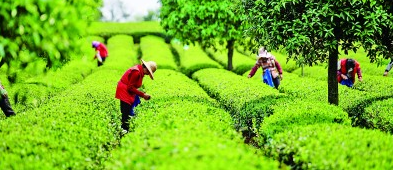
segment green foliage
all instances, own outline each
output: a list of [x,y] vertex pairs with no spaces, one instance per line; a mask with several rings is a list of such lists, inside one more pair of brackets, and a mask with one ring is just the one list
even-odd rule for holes
[[169,0],[163,0],[160,16],[161,20],[161,24],[168,34],[177,38],[186,44],[191,44],[196,42],[200,43],[202,47],[216,46],[216,38],[223,42],[235,39],[235,40],[242,39],[242,15],[238,15],[236,12],[236,7],[232,1],[232,0],[217,1],[203,0],[191,0],[187,1]]
[[146,36],[142,38],[141,39],[140,46],[142,53],[142,58],[146,61],[154,61],[159,64],[159,69],[170,69],[177,70],[177,66],[174,59],[175,59],[170,49],[168,44],[165,43],[163,38],[158,37],[150,36]]
[[393,163],[391,155],[393,143],[393,137],[379,131],[347,127],[349,126],[328,123],[330,124],[318,124],[307,126],[298,126],[287,130],[274,136],[265,147],[270,156],[288,164],[294,169],[380,169],[393,169]]
[[201,48],[198,44],[194,45],[187,45],[183,44],[176,40],[173,40],[171,43],[174,48],[178,53],[180,57],[180,71],[188,76],[190,76],[196,71],[206,68],[222,68],[222,66],[218,63],[211,59]]
[[70,60],[71,54],[78,53],[81,51],[79,39],[86,35],[86,30],[88,23],[98,17],[98,13],[97,9],[100,4],[100,0],[61,1],[52,1],[36,0],[32,1],[16,0],[6,0],[1,3],[0,10],[0,66],[7,65],[9,75],[13,75],[17,72],[19,68],[25,68],[29,65],[41,61],[45,61],[47,67],[59,67],[65,62]]
[[[252,59],[247,56],[236,51],[234,51],[233,58],[233,72],[235,72],[237,74],[242,74],[247,71],[251,70],[255,63],[255,60]],[[207,49],[206,51],[212,55],[212,57],[222,65],[224,66],[224,67],[228,65],[228,61],[227,57],[228,51],[229,50],[218,47],[223,50],[220,50],[216,51],[212,48]]]
[[373,102],[370,106],[366,107],[364,112],[361,116],[365,121],[364,127],[379,129],[386,132],[393,133],[393,118],[391,112],[392,114],[393,104],[393,99],[389,97],[389,99]]
[[346,54],[349,51],[356,51],[362,45],[372,61],[380,54],[386,57],[392,56],[389,50],[392,34],[386,33],[392,30],[392,2],[376,2],[368,0],[362,1],[358,1],[340,0],[323,3],[318,0],[306,1],[305,0],[293,1],[286,0],[282,1],[275,0],[266,2],[261,0],[255,1],[245,1],[244,6],[248,12],[247,22],[255,26],[247,30],[250,36],[255,37],[258,42],[271,48],[276,49],[282,46],[288,53],[290,57],[294,57],[297,61],[301,55],[307,64],[315,64],[326,60],[330,52],[339,45]]
[[162,6],[160,15],[161,21],[161,25],[168,34],[178,39],[186,44],[194,44],[198,43],[202,48],[217,47],[217,40],[219,44],[228,43],[226,47],[229,51],[228,56],[228,65],[227,69],[232,70],[232,58],[235,41],[243,41],[243,33],[244,27],[243,22],[244,16],[241,10],[236,5],[241,2],[238,0],[223,0],[219,1],[203,0],[190,0],[186,1],[170,0],[161,0]]
[[131,34],[140,32],[153,33],[163,33],[164,31],[160,25],[160,23],[156,21],[146,21],[142,22],[130,22],[126,23],[110,22],[93,22],[88,29],[89,34],[96,35],[107,35],[126,34]]
[[134,42],[133,37],[132,37],[128,35],[124,35],[120,34],[112,37],[108,40],[107,49],[108,47],[108,57],[105,62],[105,69],[109,69],[122,70],[124,71],[136,64],[139,64],[140,62],[137,55],[137,50],[134,46]]
[[232,123],[230,115],[223,110],[214,106],[215,102],[200,88],[198,84],[180,73],[170,70],[160,69],[155,73],[156,79],[153,81],[146,81],[144,85],[148,91],[152,94],[152,99],[141,104],[137,109],[138,116],[133,121],[135,127],[132,133],[129,133],[123,137],[121,147],[113,152],[113,157],[106,165],[105,169],[189,169],[190,167],[198,169],[278,169],[277,162],[269,160],[259,153],[255,154],[255,150],[243,144],[241,137],[232,127]]
[[261,82],[257,82],[252,80],[247,80],[247,77],[239,76],[231,72],[220,69],[204,69],[194,73],[193,78],[197,80],[202,87],[209,93],[209,95],[218,100],[221,105],[225,107],[225,109],[229,111],[234,119],[236,128],[252,127],[254,125],[257,127],[262,122],[263,118],[272,113],[267,109],[272,104],[285,97],[269,86]]
[[337,123],[349,126],[351,125],[351,121],[348,117],[348,114],[339,107],[316,101],[298,100],[293,101],[289,102],[288,101],[280,103],[275,104],[272,108],[273,114],[264,120],[259,132],[264,139],[268,139],[272,137],[276,134],[280,133],[295,126],[305,126],[314,124],[325,123]]
[[0,121],[1,132],[0,136],[3,142],[0,145],[0,169],[71,169],[75,168],[88,169],[98,169],[108,155],[108,151],[117,140],[117,135],[118,121],[113,122],[114,119],[119,120],[117,116],[118,106],[118,102],[113,98],[114,94],[112,87],[119,79],[113,76],[121,73],[117,71],[107,71],[98,71],[87,78],[81,83],[74,85],[51,99],[48,103],[30,111],[22,113],[18,113],[16,117]]

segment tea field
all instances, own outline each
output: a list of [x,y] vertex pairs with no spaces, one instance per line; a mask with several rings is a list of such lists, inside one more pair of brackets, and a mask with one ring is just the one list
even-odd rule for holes
[[[393,110],[393,74],[386,77],[382,76],[388,60],[384,61],[382,66],[369,62],[364,51],[339,56],[343,58],[350,57],[359,61],[363,72],[363,82],[356,82],[354,88],[339,86],[339,106],[329,105],[327,101],[327,66],[323,64],[317,66],[300,68],[292,61],[286,62],[286,55],[279,52],[272,52],[285,71],[278,91],[261,82],[261,69],[249,80],[247,75],[255,63],[255,55],[242,51],[235,51],[233,62],[234,71],[225,70],[226,63],[226,51],[203,50],[198,44],[186,46],[167,36],[157,22],[131,23],[102,23],[96,22],[90,31],[91,36],[82,38],[84,44],[84,53],[75,57],[66,65],[59,69],[35,75],[21,74],[23,78],[14,84],[7,82],[4,72],[0,73],[0,78],[8,91],[11,103],[17,115],[6,119],[3,113],[0,117],[0,169],[248,169],[393,169]],[[121,137],[121,125],[120,101],[114,98],[117,83],[128,68],[140,63],[140,59],[156,61],[158,66],[154,81],[145,76],[142,88],[153,97],[150,101],[143,101],[136,109],[137,116],[131,120],[129,133]],[[108,48],[109,56],[103,66],[98,67],[93,59],[94,51],[89,43],[94,40],[105,42]]]

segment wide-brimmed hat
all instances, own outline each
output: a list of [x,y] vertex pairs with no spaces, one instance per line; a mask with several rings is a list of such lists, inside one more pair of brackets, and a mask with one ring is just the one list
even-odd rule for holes
[[149,75],[152,80],[154,80],[154,75],[152,74],[156,71],[157,67],[157,64],[153,61],[149,61],[147,62],[141,59],[142,64],[146,67],[149,72]]
[[259,53],[258,57],[257,55],[257,60],[261,59],[262,58],[266,58],[266,59],[270,57],[269,53],[265,52],[261,52],[263,53]]

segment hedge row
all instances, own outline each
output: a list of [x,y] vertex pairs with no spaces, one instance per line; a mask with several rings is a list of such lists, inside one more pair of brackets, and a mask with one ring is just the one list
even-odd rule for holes
[[235,73],[222,69],[215,69],[203,69],[193,74],[193,79],[197,80],[209,95],[219,101],[231,114],[235,121],[236,128],[241,129],[250,127],[254,125],[257,129],[265,116],[266,117],[271,114],[269,107],[273,104],[285,100],[291,100],[286,95],[280,94],[278,91],[267,85],[253,80],[249,80],[245,77],[237,75]]
[[[128,68],[132,67],[135,64],[140,62],[138,59],[137,53],[137,49],[134,44],[134,40],[132,36],[124,35],[117,35],[112,37],[108,40],[108,44],[107,46],[109,55],[107,59],[104,64],[106,69],[111,69],[123,71],[125,72]],[[120,74],[119,81],[121,76]]]
[[133,119],[134,127],[133,131],[124,136],[121,142],[121,147],[114,151],[112,159],[106,164],[106,169],[215,169],[278,169],[278,163],[263,157],[259,154],[255,154],[253,149],[248,146],[243,144],[241,137],[232,127],[230,115],[223,110],[215,106],[217,104],[197,84],[182,74],[171,70],[160,69],[156,72],[154,81],[149,80],[144,82],[145,86],[152,98],[150,101],[142,101],[141,106],[137,107],[137,117]]
[[10,119],[0,121],[0,137],[2,141],[0,144],[0,169],[96,169],[101,166],[102,162],[107,156],[112,144],[116,142],[117,138],[116,132],[119,124],[112,119],[119,119],[117,114],[118,110],[118,104],[113,97],[114,95],[114,87],[119,78],[112,76],[121,74],[120,72],[107,70],[95,72],[80,83],[74,85],[49,100],[46,104],[28,112],[21,113]]
[[161,37],[150,36],[146,36],[142,38],[141,39],[140,46],[142,53],[142,58],[146,61],[155,61],[155,62],[160,64],[160,69],[168,69],[177,70],[178,67],[176,63],[175,58],[172,53],[168,44],[165,43],[164,39],[160,38]]
[[378,129],[386,132],[393,133],[393,119],[392,115],[393,105],[393,98],[389,98],[389,99],[377,101],[371,104],[370,106],[366,107],[364,113],[361,114],[361,116],[364,120],[364,125],[365,127]]
[[172,45],[178,53],[180,57],[180,71],[190,77],[195,71],[206,68],[222,68],[222,66],[218,63],[213,60],[203,51],[199,45],[185,45],[181,44],[181,42],[174,40],[171,43]]
[[393,158],[390,156],[393,151],[393,136],[379,131],[348,127],[347,125],[330,124],[318,124],[307,126],[302,125],[296,126],[276,135],[265,145],[268,155],[286,163],[292,165],[291,169],[393,169]]
[[76,57],[72,57],[76,59],[71,61],[61,68],[56,70],[51,70],[44,74],[32,77],[28,79],[10,86],[6,86],[7,91],[9,92],[10,100],[12,106],[17,113],[25,111],[39,106],[47,102],[48,99],[75,84],[81,81],[86,77],[91,74],[96,67],[95,67],[94,63],[90,61],[90,57],[93,58],[94,53],[94,49],[91,48],[91,40],[101,40],[100,37],[91,36],[83,39],[80,41],[84,41],[84,49],[82,56]]

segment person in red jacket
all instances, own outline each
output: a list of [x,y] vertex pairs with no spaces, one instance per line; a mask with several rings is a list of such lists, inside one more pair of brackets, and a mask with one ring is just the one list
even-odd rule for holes
[[141,87],[143,79],[145,75],[149,75],[152,80],[154,80],[153,74],[157,68],[156,62],[152,61],[145,62],[144,60],[141,60],[142,63],[134,66],[128,69],[123,75],[118,83],[116,91],[116,98],[120,100],[120,107],[122,115],[122,124],[121,126],[126,133],[129,129],[129,122],[130,116],[135,116],[134,111],[134,107],[138,105],[140,101],[139,96],[146,100],[150,100],[150,95],[137,89]]
[[92,48],[95,48],[96,53],[97,52],[94,57],[95,60],[97,57],[97,62],[98,66],[102,66],[108,56],[108,52],[107,48],[104,44],[97,41],[93,41],[92,44]]
[[362,75],[360,65],[356,60],[352,59],[348,58],[350,59],[342,59],[338,61],[337,76],[338,83],[348,86],[348,87],[352,87],[355,82],[355,75],[356,73],[360,82],[362,81]]

